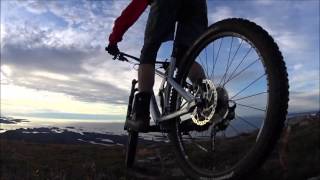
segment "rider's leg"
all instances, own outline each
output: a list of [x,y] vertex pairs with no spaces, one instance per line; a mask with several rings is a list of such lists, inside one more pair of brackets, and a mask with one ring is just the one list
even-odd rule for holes
[[202,67],[199,63],[195,62],[194,62],[189,72],[188,77],[194,85],[195,84],[201,82],[201,80],[206,79],[205,73]]
[[[186,1],[188,0],[183,0],[183,6],[180,7],[179,14],[178,24],[176,27],[176,34],[174,44],[174,53],[176,48],[178,54],[177,61],[182,58],[188,49],[201,34],[206,30],[208,26],[207,9],[206,0],[195,0],[197,1],[192,0]],[[194,85],[200,81],[198,80],[206,79],[205,74],[203,69],[200,64],[194,63],[191,68],[188,76]],[[181,65],[184,62],[180,62]]]
[[[195,62],[194,62],[189,72],[188,77],[194,85],[195,84],[199,83],[202,80],[206,78],[205,73],[202,67],[199,63]],[[172,56],[176,58],[177,60],[177,66],[179,67],[180,64],[184,62],[181,62],[184,55],[188,49],[188,46],[179,45],[175,45],[174,49],[173,50]]]
[[138,74],[138,88],[139,92],[135,95],[133,106],[133,118],[132,116],[133,121],[129,121],[128,120],[127,125],[130,129],[141,132],[147,132],[150,122],[150,111],[149,111],[151,95],[152,95],[152,90],[154,82],[154,65],[150,64],[141,64],[139,65]]
[[150,122],[150,100],[152,95],[152,91],[154,83],[155,67],[155,61],[157,52],[161,44],[162,43],[150,44],[145,43],[143,47],[141,52],[140,63],[138,71],[138,88],[139,92],[135,95],[133,107],[133,117],[134,121],[127,122],[128,127],[136,131],[147,132]]
[[153,88],[154,82],[155,69],[154,64],[141,64],[139,65],[138,74],[138,86],[139,92],[146,92],[151,93]]
[[149,110],[151,94],[154,82],[154,65],[159,47],[160,47],[161,43],[173,39],[175,25],[177,18],[178,11],[181,5],[182,0],[178,1],[166,0],[153,0],[150,10],[145,31],[144,44],[142,50],[141,49],[140,64],[138,74],[139,93],[135,95],[133,114],[135,121],[130,121],[133,122],[131,128],[141,131],[145,130],[149,125],[150,118],[150,114]]

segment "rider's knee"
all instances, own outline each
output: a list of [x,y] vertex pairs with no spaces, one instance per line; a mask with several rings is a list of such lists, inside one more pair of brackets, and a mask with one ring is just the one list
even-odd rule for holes
[[158,50],[159,50],[161,43],[145,43],[143,46],[142,51],[141,49],[140,64],[155,64],[156,59]]

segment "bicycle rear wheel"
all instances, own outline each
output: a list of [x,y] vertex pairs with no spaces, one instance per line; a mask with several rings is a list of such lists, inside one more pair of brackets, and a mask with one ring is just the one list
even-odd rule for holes
[[[286,118],[288,103],[288,82],[286,69],[281,52],[271,36],[259,26],[247,20],[241,19],[226,19],[212,25],[194,44],[185,55],[185,60],[179,68],[176,77],[177,81],[188,91],[197,96],[197,91],[190,89],[190,81],[186,78],[194,61],[201,64],[206,74],[207,81],[213,84],[209,86],[217,95],[217,101],[207,101],[217,103],[211,110],[215,107],[215,114],[224,114],[218,118],[207,116],[211,121],[206,121],[193,114],[177,119],[168,135],[175,148],[178,163],[185,173],[194,179],[216,178],[223,179],[235,179],[242,178],[260,166],[274,146],[279,137]],[[171,107],[174,111],[184,107],[186,103],[174,90],[171,97]],[[233,111],[234,117],[228,108],[231,103],[236,105]],[[193,128],[185,129],[185,124],[192,122]],[[207,114],[202,112],[203,117]]]

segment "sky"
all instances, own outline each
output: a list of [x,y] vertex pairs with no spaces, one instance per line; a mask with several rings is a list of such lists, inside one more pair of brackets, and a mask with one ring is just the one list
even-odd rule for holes
[[[114,21],[131,1],[121,0],[81,0],[69,0],[37,1],[25,0],[18,1],[12,0],[1,0],[1,116],[49,119],[102,121],[123,121],[126,113],[126,104],[132,79],[136,77],[135,66],[127,63],[115,61],[103,49],[108,43],[107,38],[112,29]],[[245,18],[257,23],[267,30],[274,38],[283,54],[288,69],[290,90],[289,113],[319,110],[319,0],[244,0],[207,0],[209,25],[226,18],[235,17]],[[148,17],[149,7],[128,31],[119,44],[119,49],[138,57],[143,43],[145,25]],[[169,58],[172,42],[168,42],[162,45],[158,53],[158,59]]]

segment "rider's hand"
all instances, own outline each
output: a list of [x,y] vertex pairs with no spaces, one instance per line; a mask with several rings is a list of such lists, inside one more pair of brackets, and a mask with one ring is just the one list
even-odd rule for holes
[[110,44],[106,47],[106,51],[110,54],[114,56],[118,55],[120,52],[118,48],[117,44]]

